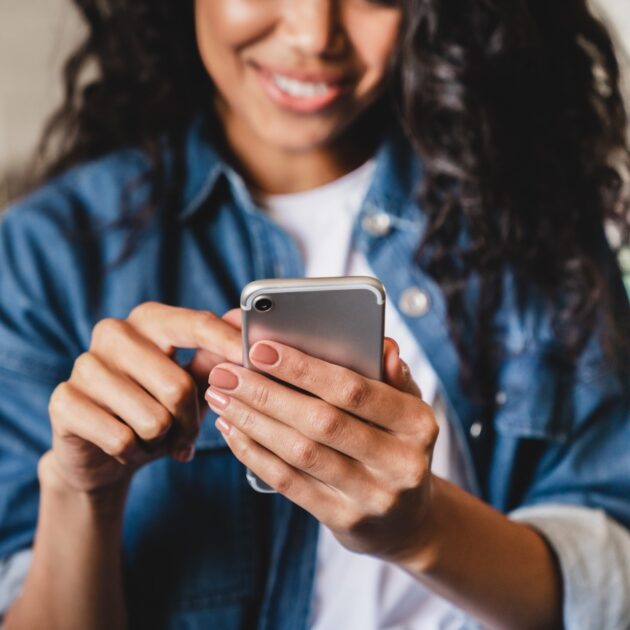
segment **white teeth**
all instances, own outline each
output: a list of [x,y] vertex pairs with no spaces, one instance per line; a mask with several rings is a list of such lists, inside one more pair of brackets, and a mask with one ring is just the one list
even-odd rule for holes
[[276,74],[271,75],[273,81],[279,89],[291,96],[302,98],[310,98],[321,95],[329,90],[330,86],[325,83],[316,83],[304,82],[289,78],[285,76]]

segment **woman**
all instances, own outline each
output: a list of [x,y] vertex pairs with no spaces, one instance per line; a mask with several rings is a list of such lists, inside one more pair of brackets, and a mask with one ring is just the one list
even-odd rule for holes
[[[623,243],[628,213],[610,157],[628,158],[616,64],[609,39],[583,2],[464,3],[421,0],[398,3],[361,0],[199,0],[189,3],[79,2],[91,34],[66,66],[66,103],[49,129],[64,141],[45,185],[7,211],[2,224],[0,482],[0,548],[5,574],[26,576],[6,617],[7,628],[275,628],[464,627],[476,621],[491,627],[626,627],[629,622],[626,563],[630,557],[630,472],[624,460],[629,436],[628,303],[602,225],[614,219]],[[237,300],[241,287],[255,277],[365,273],[381,278],[390,296],[385,360],[385,383],[374,382],[275,342],[258,342],[250,355],[260,374],[242,368]],[[271,498],[250,491],[241,462],[280,492]],[[101,77],[79,93],[81,71],[96,60]],[[279,384],[278,378],[316,396]]]

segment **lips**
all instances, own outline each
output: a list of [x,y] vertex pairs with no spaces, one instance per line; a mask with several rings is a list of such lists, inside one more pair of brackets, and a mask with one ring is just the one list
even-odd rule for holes
[[329,107],[339,99],[349,88],[352,82],[348,75],[343,75],[328,73],[305,72],[291,69],[277,68],[265,66],[253,65],[262,86],[268,97],[277,105],[284,109],[299,113],[317,113]]
[[289,95],[301,98],[309,98],[321,95],[325,93],[331,88],[331,84],[323,81],[315,82],[310,81],[308,82],[301,81],[288,77],[285,75],[273,73],[270,78],[278,88]]

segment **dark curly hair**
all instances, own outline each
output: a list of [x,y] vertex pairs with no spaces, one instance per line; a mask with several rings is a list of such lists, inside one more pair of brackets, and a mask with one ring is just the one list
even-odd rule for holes
[[[595,329],[599,329],[608,355],[619,368],[627,367],[630,317],[614,263],[602,266],[604,223],[615,224],[619,246],[629,244],[630,214],[621,174],[630,161],[625,132],[627,120],[619,85],[619,70],[610,37],[582,0],[511,0],[401,0],[404,15],[396,75],[391,92],[403,125],[425,165],[420,202],[428,218],[428,228],[418,251],[418,262],[438,283],[446,296],[450,329],[461,355],[463,380],[485,400],[491,401],[497,349],[493,343],[494,315],[502,298],[502,274],[512,272],[522,292],[535,290],[548,302],[555,316],[559,353],[572,364]],[[177,203],[183,179],[182,135],[193,117],[211,112],[213,86],[199,58],[194,29],[194,3],[175,0],[73,0],[88,24],[87,36],[65,65],[65,102],[46,128],[43,147],[56,150],[45,177],[125,146],[141,147],[149,157],[153,201],[131,219],[132,229],[140,229],[158,203]],[[166,177],[163,147],[168,146],[173,159],[172,176]],[[473,310],[463,296],[472,284],[479,290]],[[93,63],[98,77],[82,87],[82,74]],[[472,324],[473,338],[463,337]]]
[[[521,291],[536,289],[552,310],[558,343],[551,358],[572,366],[589,335],[599,328],[607,357],[622,372],[627,371],[630,321],[627,297],[620,286],[616,263],[607,251],[604,227],[614,230],[618,246],[628,245],[630,210],[622,176],[630,162],[626,133],[628,121],[620,89],[619,69],[609,34],[588,8],[587,1],[500,0],[409,0],[406,4],[406,22],[401,64],[405,120],[413,142],[424,161],[423,203],[430,223],[419,252],[419,261],[439,283],[447,298],[452,332],[471,378],[485,391],[485,401],[492,401],[495,349],[492,344],[493,315],[501,299],[503,274],[508,268]],[[476,281],[479,295],[473,312],[466,312],[463,289]],[[464,330],[476,330],[472,347],[464,337]]]

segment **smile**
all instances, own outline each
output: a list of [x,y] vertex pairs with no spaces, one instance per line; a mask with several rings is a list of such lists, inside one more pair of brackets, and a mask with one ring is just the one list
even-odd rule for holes
[[316,83],[299,81],[279,74],[272,74],[271,78],[277,87],[288,95],[300,98],[309,98],[324,94],[330,90],[332,86],[324,82]]
[[295,113],[306,114],[313,114],[318,113],[331,106],[350,90],[351,82],[334,76],[300,74],[289,71],[284,72],[279,70],[253,65],[262,87],[268,98],[278,107]]

